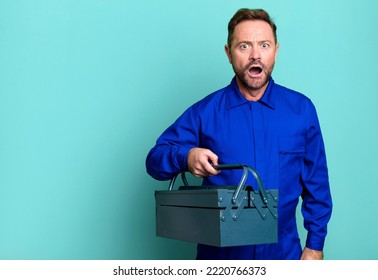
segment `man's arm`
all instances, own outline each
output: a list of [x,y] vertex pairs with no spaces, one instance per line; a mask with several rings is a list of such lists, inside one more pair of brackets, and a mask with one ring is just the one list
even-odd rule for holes
[[210,150],[199,147],[199,142],[200,126],[198,117],[198,113],[194,112],[191,107],[170,126],[168,127],[158,139],[155,146],[151,149],[146,159],[146,168],[148,173],[154,178],[158,180],[168,180],[172,178],[182,171],[188,170],[198,177],[205,177],[215,175],[220,173],[211,166],[218,164],[218,156]]
[[332,202],[329,184],[327,164],[324,145],[319,123],[315,108],[311,102],[307,116],[308,122],[308,130],[306,136],[306,142],[304,164],[302,170],[302,180],[303,184],[302,201],[302,212],[304,220],[304,226],[308,232],[305,247],[314,251],[304,250],[304,256],[312,255],[317,252],[322,251],[324,246],[325,238],[327,234],[327,225],[331,216],[332,210]]

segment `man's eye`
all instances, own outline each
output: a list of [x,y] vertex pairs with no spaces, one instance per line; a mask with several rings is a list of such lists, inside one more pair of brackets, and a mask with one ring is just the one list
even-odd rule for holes
[[244,50],[248,49],[249,45],[248,47],[248,44],[241,44],[240,47],[243,51]]
[[268,48],[269,46],[269,44],[267,43],[262,43],[261,47],[264,49]]

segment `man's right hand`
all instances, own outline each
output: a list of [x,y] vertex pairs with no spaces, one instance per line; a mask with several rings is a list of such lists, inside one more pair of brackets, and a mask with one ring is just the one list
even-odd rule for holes
[[212,165],[218,165],[218,156],[209,149],[199,148],[192,148],[188,154],[188,169],[194,176],[199,177],[207,177],[215,175],[219,173],[220,171],[214,169]]

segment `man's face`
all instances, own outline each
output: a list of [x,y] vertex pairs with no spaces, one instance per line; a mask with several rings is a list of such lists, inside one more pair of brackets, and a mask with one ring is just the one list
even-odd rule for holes
[[231,46],[226,45],[225,49],[227,55],[236,75],[239,88],[243,95],[250,100],[257,100],[261,98],[268,84],[274,65],[279,45],[276,44],[272,28],[268,23],[260,20],[249,20],[239,23],[235,28],[232,41]]

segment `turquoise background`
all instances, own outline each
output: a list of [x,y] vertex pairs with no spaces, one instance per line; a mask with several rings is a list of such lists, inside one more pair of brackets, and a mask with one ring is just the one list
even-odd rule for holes
[[378,95],[375,85],[378,42],[377,32],[378,2],[371,0],[347,1],[343,0],[331,1],[322,0],[242,1],[198,0],[184,1],[58,0],[0,0],[0,259],[194,259],[195,244],[155,237],[154,190],[167,188],[167,182],[156,182],[145,173],[144,159],[160,133],[194,102],[229,83],[234,75],[223,49],[227,34],[227,22],[239,7],[261,7],[268,10],[278,25],[278,38],[281,45],[274,73],[275,82],[305,93],[317,106],[326,144],[334,208],[325,249],[325,259],[378,259],[378,235],[377,214],[378,178],[377,166],[378,152]]

